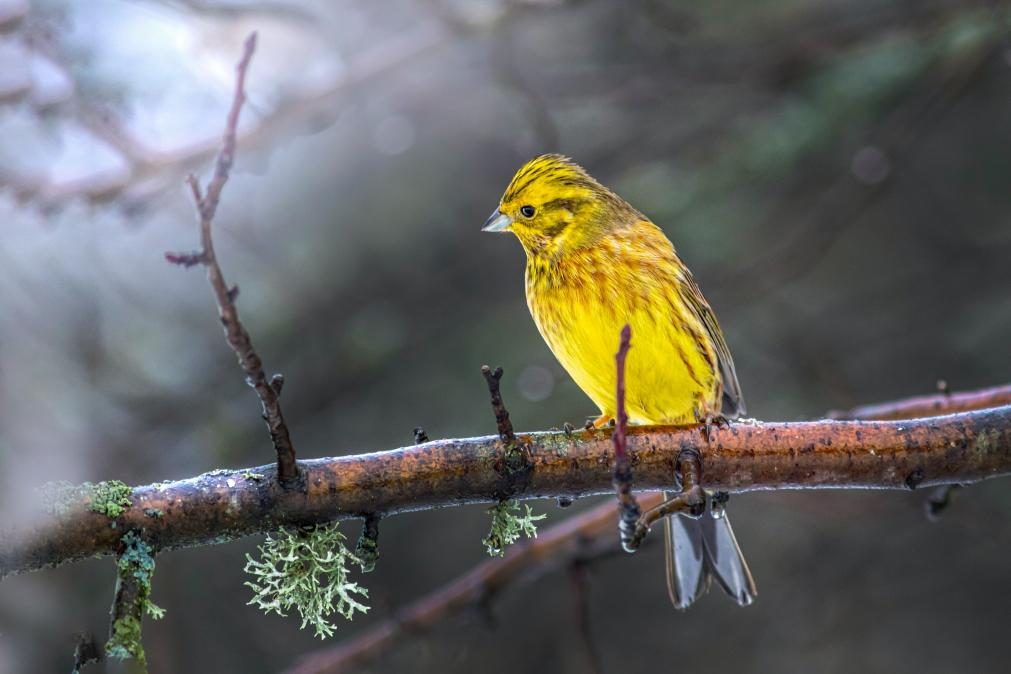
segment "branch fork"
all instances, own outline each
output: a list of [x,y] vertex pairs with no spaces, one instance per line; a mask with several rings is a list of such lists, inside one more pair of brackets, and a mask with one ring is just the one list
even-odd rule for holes
[[256,46],[255,31],[246,40],[242,57],[236,68],[236,85],[213,175],[204,191],[196,175],[190,174],[187,179],[200,221],[201,250],[188,253],[165,253],[167,262],[187,268],[199,265],[204,266],[217,303],[219,316],[228,342],[246,376],[246,383],[254,389],[261,403],[263,419],[266,423],[277,458],[277,477],[282,486],[289,488],[297,486],[299,474],[294,448],[279,400],[284,380],[282,375],[275,374],[268,380],[260,357],[253,345],[250,335],[241,321],[235,303],[239,293],[238,286],[228,286],[215,252],[212,227],[223,189],[228,180],[234,162],[238,124],[242,106],[246,99],[245,84],[247,74]]

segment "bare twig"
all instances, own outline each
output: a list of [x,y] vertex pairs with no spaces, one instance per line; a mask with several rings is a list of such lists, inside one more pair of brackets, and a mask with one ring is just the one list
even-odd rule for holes
[[621,331],[619,348],[616,354],[616,425],[611,436],[614,448],[614,467],[612,481],[619,504],[619,531],[622,547],[628,552],[634,552],[635,548],[632,541],[641,512],[632,490],[632,478],[631,465],[627,449],[627,440],[626,433],[628,418],[625,406],[625,367],[627,355],[630,348],[631,328],[626,324]]
[[492,408],[495,415],[498,434],[504,446],[509,447],[516,447],[516,438],[509,414],[503,403],[500,390],[500,381],[504,371],[501,367],[497,367],[493,370],[487,364],[481,367],[482,374],[486,381],[491,399]]
[[363,573],[369,573],[373,571],[379,558],[378,540],[380,515],[372,514],[364,516],[362,532],[356,546],[355,554],[360,561],[360,565]]
[[942,514],[949,506],[952,500],[953,495],[961,486],[957,484],[951,484],[937,487],[925,503],[925,511],[928,519],[935,522],[939,520]]
[[502,458],[494,463],[495,469],[504,479],[504,484],[498,495],[499,502],[509,499],[517,492],[524,490],[529,480],[533,466],[530,455],[531,449],[528,442],[519,440],[516,435],[507,410],[503,402],[500,389],[500,383],[503,373],[502,367],[497,367],[493,370],[485,364],[481,370],[486,381],[496,422],[499,439],[503,447]]
[[[108,516],[90,510],[88,494],[72,497],[56,511],[25,519],[21,529],[0,533],[0,576],[116,552],[122,532],[140,530],[155,551],[216,543],[276,528],[460,504],[498,502],[506,492],[509,498],[554,498],[613,493],[612,439],[600,431],[516,433],[516,441],[527,449],[529,463],[523,481],[500,469],[505,446],[497,436],[441,440],[389,451],[300,462],[305,490],[287,490],[271,479],[250,479],[249,474],[276,477],[277,466],[216,471],[191,479],[134,488],[129,506],[110,524]],[[700,453],[705,465],[707,490],[735,492],[777,489],[846,488],[908,489],[906,478],[916,471],[919,487],[970,483],[1011,473],[1011,405],[940,417],[900,421],[738,422],[706,444],[695,425],[634,427],[627,430],[627,450],[635,469],[637,490],[670,489],[672,464],[689,449]],[[152,509],[161,510],[161,517],[150,517]]]
[[200,264],[206,267],[208,278],[217,302],[219,315],[227,340],[246,375],[246,381],[256,392],[261,402],[263,418],[267,425],[277,458],[277,478],[284,486],[293,486],[297,481],[298,473],[294,449],[279,400],[283,379],[278,374],[268,380],[260,357],[253,346],[249,333],[241,322],[235,302],[239,288],[227,285],[215,252],[211,226],[234,161],[239,117],[245,98],[245,81],[250,62],[256,47],[256,32],[246,39],[243,55],[236,69],[236,85],[213,175],[204,193],[196,176],[190,175],[187,179],[200,217],[201,250],[191,253],[166,253],[165,257],[171,263],[189,267]]

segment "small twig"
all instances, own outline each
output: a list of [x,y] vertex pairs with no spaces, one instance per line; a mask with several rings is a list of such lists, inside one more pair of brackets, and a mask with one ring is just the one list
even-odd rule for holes
[[533,472],[533,460],[529,441],[521,441],[516,437],[510,417],[501,396],[500,383],[504,370],[499,366],[493,370],[485,364],[481,370],[486,381],[497,426],[498,437],[504,449],[503,459],[495,463],[495,470],[503,479],[497,495],[500,503],[510,499],[516,491],[521,490],[528,484]]
[[498,434],[505,448],[513,448],[517,446],[516,438],[509,414],[503,402],[500,390],[500,381],[504,371],[501,367],[497,367],[493,370],[487,365],[483,365],[481,371],[486,381],[490,395],[492,408],[495,415]]
[[938,521],[943,513],[949,506],[952,500],[953,494],[962,486],[957,484],[950,484],[937,487],[924,504],[926,516],[930,521],[934,522]]
[[235,89],[213,175],[204,192],[197,178],[191,174],[187,180],[200,218],[201,250],[190,253],[166,253],[165,258],[171,263],[187,267],[202,265],[206,267],[208,280],[213,289],[226,338],[246,376],[247,383],[256,391],[262,406],[262,415],[267,425],[277,457],[278,479],[283,486],[293,486],[298,476],[295,452],[279,401],[284,378],[279,374],[268,380],[260,357],[253,345],[249,334],[240,320],[235,302],[239,288],[227,284],[215,252],[212,231],[212,224],[234,161],[239,117],[245,98],[245,82],[249,66],[256,47],[256,32],[246,39],[243,55],[236,68],[236,80]]
[[85,665],[100,662],[103,656],[103,651],[101,646],[96,640],[93,634],[79,634],[74,653],[74,667],[71,674],[79,674]]
[[373,571],[379,558],[379,552],[378,541],[379,531],[378,527],[381,516],[377,514],[369,514],[364,517],[362,532],[357,542],[355,554],[358,558],[363,573],[369,573]]
[[616,425],[612,434],[614,450],[614,461],[613,482],[619,505],[619,530],[622,547],[628,552],[634,552],[638,545],[633,543],[637,523],[641,513],[640,508],[632,491],[632,481],[631,462],[628,455],[626,431],[628,420],[625,404],[625,367],[628,352],[630,348],[631,328],[626,324],[621,331],[619,348],[616,354]]

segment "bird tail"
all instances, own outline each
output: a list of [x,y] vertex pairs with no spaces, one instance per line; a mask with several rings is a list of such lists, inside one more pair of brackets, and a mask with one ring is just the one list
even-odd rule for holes
[[671,600],[677,609],[686,609],[707,590],[713,579],[742,607],[752,603],[757,595],[755,583],[741,552],[722,504],[714,504],[712,497],[707,495],[706,509],[700,519],[694,519],[676,514],[664,519],[668,592]]

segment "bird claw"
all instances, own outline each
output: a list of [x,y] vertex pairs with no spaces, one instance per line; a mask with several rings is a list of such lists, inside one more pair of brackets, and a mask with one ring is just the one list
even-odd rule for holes
[[730,422],[727,417],[719,413],[707,412],[703,415],[696,412],[696,421],[702,425],[703,436],[708,444],[712,439],[712,432],[714,426],[720,430],[724,430],[730,428]]

